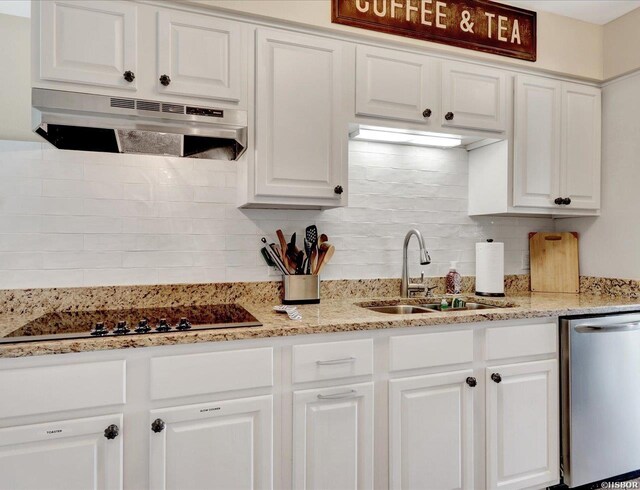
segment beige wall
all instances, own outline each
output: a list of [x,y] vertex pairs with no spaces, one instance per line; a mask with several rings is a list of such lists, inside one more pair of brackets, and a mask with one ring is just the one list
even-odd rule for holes
[[390,35],[331,23],[330,0],[184,0],[185,2],[240,11],[342,31],[352,32],[381,39],[389,39],[410,45],[417,46],[486,59],[490,59],[593,80],[602,80],[603,30],[601,26],[543,12],[538,12],[538,61],[534,63],[452,47],[444,45]]
[[30,70],[30,18],[20,17],[0,14],[0,41],[2,45],[0,52],[0,64],[3,68],[0,72],[1,109],[0,114],[0,139],[21,140],[36,140],[36,136],[31,132],[31,100],[30,89],[31,85]]
[[604,26],[604,57],[603,61],[604,67],[604,79],[610,79],[640,68],[640,8],[633,11],[609,23]]

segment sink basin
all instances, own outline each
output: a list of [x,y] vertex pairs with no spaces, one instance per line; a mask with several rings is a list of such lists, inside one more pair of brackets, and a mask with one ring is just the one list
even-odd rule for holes
[[481,310],[487,309],[491,309],[502,308],[502,306],[492,305],[480,303],[471,302],[467,302],[465,307],[457,308],[449,308],[442,310],[440,304],[424,304],[419,307],[444,312],[455,311]]
[[408,314],[427,313],[431,313],[435,311],[432,309],[428,309],[424,307],[420,306],[404,305],[394,305],[392,306],[369,306],[365,307],[365,308],[375,312],[391,314]]

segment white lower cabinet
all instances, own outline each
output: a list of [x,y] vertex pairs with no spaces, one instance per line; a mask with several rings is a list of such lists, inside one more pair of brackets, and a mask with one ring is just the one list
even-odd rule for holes
[[[388,488],[396,490],[514,490],[539,489],[559,482],[559,410],[556,318],[453,326],[413,327],[368,331],[167,346],[0,360],[0,384],[10,399],[0,403],[0,490],[139,490],[367,490]],[[91,379],[100,379],[101,390],[91,390]]]
[[295,391],[293,395],[293,488],[299,490],[361,490],[373,488],[373,448],[374,438],[373,415],[373,382],[326,388]]
[[110,415],[19,426],[0,429],[0,490],[114,490],[123,488],[123,455],[122,414]]
[[542,488],[557,482],[559,469],[559,411],[558,366],[556,359],[542,361],[508,364],[487,368],[486,375],[487,487],[491,489],[505,489]]
[[150,488],[154,490],[172,489],[188,490],[268,489],[272,488],[272,453],[273,397],[269,395],[257,397],[221,401],[150,411]]
[[473,489],[473,397],[475,382],[471,369],[453,372],[395,379],[389,382],[389,440],[390,452],[389,465],[390,489],[413,490]]

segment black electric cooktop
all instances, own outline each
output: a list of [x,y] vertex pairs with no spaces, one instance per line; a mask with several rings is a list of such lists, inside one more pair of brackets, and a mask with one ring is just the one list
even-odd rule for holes
[[53,340],[145,335],[173,333],[183,331],[262,326],[258,320],[239,304],[217,304],[210,305],[132,309],[61,312],[48,313],[28,323],[0,339],[0,343],[11,343]]

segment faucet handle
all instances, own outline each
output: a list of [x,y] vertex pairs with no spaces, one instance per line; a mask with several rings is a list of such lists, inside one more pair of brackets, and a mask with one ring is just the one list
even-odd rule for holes
[[424,271],[421,271],[421,275],[420,280],[421,283],[424,283]]

